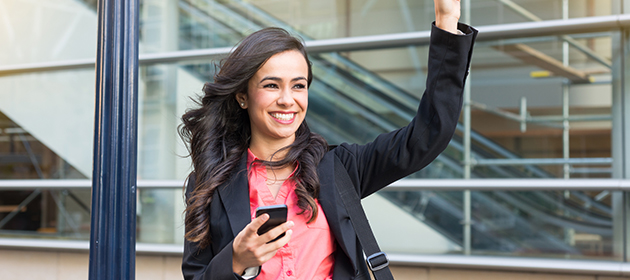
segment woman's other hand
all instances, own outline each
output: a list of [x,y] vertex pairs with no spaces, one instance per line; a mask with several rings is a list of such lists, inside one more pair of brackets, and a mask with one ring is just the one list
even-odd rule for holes
[[436,25],[437,27],[452,33],[457,34],[457,24],[460,17],[460,0],[434,0],[436,20]]
[[[269,214],[263,214],[252,221],[235,237],[233,244],[233,271],[239,275],[243,273],[246,268],[260,266],[269,260],[276,254],[277,250],[281,248],[288,243],[291,238],[292,232],[290,229],[294,225],[291,220],[278,226],[259,236],[256,231],[269,219]],[[284,232],[286,232],[285,236],[273,242],[267,243]]]

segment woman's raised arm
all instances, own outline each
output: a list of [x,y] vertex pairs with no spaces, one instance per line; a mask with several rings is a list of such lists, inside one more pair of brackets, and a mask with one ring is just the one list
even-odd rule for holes
[[[379,135],[373,142],[364,145],[342,144],[333,151],[340,158],[361,197],[365,197],[395,181],[423,168],[431,162],[446,148],[454,133],[460,115],[464,85],[469,69],[473,46],[477,31],[471,27],[463,24],[458,24],[456,20],[459,16],[459,1],[447,0],[435,0],[437,17],[442,19],[442,27],[449,28],[454,23],[456,27],[453,32],[445,30],[434,24],[432,28],[429,52],[426,88],[416,115],[408,126],[392,132]],[[459,29],[464,35],[455,35]]]

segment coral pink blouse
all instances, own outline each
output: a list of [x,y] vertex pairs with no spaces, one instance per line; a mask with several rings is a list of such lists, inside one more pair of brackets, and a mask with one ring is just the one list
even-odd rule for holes
[[314,222],[307,224],[309,214],[297,215],[302,211],[297,205],[298,198],[295,192],[296,182],[291,179],[284,181],[275,199],[266,185],[267,171],[265,167],[259,163],[250,164],[258,159],[248,148],[248,174],[250,205],[250,210],[253,220],[255,216],[256,207],[280,204],[286,204],[288,208],[287,220],[294,222],[292,237],[288,244],[281,248],[271,260],[263,264],[259,276],[255,279],[332,279],[334,261],[335,241],[320,204],[316,198],[315,202],[318,208],[318,215]]

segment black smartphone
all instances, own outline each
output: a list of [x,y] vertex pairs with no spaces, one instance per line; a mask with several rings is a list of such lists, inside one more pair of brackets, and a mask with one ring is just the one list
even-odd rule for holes
[[[281,224],[286,222],[287,218],[287,206],[283,204],[279,205],[275,205],[259,207],[256,210],[256,217],[266,213],[269,215],[269,219],[258,229],[257,234],[261,235],[265,233],[273,228],[278,226]],[[284,232],[274,239],[267,243],[273,242],[285,236]]]

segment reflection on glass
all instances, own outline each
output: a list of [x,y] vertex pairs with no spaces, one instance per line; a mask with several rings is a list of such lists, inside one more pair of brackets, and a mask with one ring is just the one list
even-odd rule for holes
[[96,12],[79,1],[32,2],[28,1],[10,0],[2,2],[2,30],[0,34],[0,65],[17,65],[35,63],[52,62],[91,58],[95,55],[96,45],[97,21]]
[[22,237],[56,239],[89,240],[90,218],[90,190],[43,190],[37,189],[33,191],[0,191],[0,237]]
[[[307,40],[375,35],[429,30],[434,17],[433,0],[413,1],[354,1],[272,0],[256,0],[252,1],[236,0],[219,1],[207,0],[181,0],[159,1],[146,0],[141,2],[141,44],[142,52],[156,52],[232,46],[246,35],[256,30],[270,26],[283,27]],[[471,22],[476,26],[558,19],[562,19],[563,0],[507,1],[481,0],[471,2]],[[569,18],[611,15],[612,0],[596,1],[590,0],[578,2],[569,2]],[[93,0],[82,0],[93,4]]]
[[[88,188],[83,190],[38,190],[32,191],[0,191],[0,237],[37,238],[70,240],[90,240],[90,230],[91,192]],[[140,189],[137,207],[137,242],[148,243],[160,243],[175,244],[183,242],[180,235],[183,225],[177,217],[182,215],[180,208],[172,204],[181,202],[181,189],[156,190]],[[13,212],[19,206],[20,211]]]
[[82,179],[86,177],[66,161],[38,139],[7,116],[0,109],[0,180],[5,179]]
[[[224,1],[202,0],[174,0],[164,1],[146,0],[141,2],[140,12],[141,30],[141,52],[147,53],[232,46],[247,34],[266,26],[278,26],[286,28],[306,39],[322,39],[374,35],[428,30],[433,19],[433,0],[413,1],[322,1],[302,0],[296,1],[258,0],[252,1],[234,0]],[[48,16],[38,21],[23,21],[18,15],[33,9],[33,4],[13,0],[10,5],[14,12],[6,15],[7,25],[14,28],[0,46],[4,50],[2,58],[5,63],[14,64],[89,58],[93,56],[96,40],[84,40],[89,37],[95,39],[97,26],[96,1],[92,0],[58,2],[53,5],[36,5]],[[562,0],[509,1],[481,0],[471,2],[471,22],[477,26],[541,20],[562,19]],[[569,18],[609,15],[612,11],[611,0],[594,1],[594,0],[569,3]],[[20,50],[40,40],[48,41],[47,48],[40,48],[33,52],[34,57]],[[28,32],[28,30],[41,30],[41,32]]]
[[140,189],[137,210],[137,241],[144,243],[177,244],[183,243],[183,225],[182,218],[183,214],[181,206],[183,201],[181,188],[162,190]]
[[[3,90],[0,96],[0,179],[86,179],[91,175],[92,161],[94,93],[93,69],[3,76],[0,80],[0,86]],[[90,192],[69,189],[49,190],[35,188],[19,190],[0,190],[0,235],[5,236],[41,236],[51,238],[85,239],[89,237],[90,209]],[[32,86],[35,84],[45,84],[47,89]]]
[[[611,52],[610,33],[578,34],[572,37],[576,43],[589,49],[584,51],[571,47],[565,48],[565,42],[556,38],[535,38],[489,42],[476,50],[471,82],[473,145],[473,159],[488,159],[533,159],[530,164],[500,165],[489,166],[481,164],[473,167],[473,175],[482,178],[496,177],[501,178],[527,177],[540,178],[611,178],[611,162],[593,163],[594,159],[611,159],[611,116],[612,94],[610,60]],[[566,166],[562,164],[546,164],[536,159],[570,159],[580,161]],[[593,55],[604,59],[596,60]],[[566,115],[568,122],[563,122]]]
[[[494,191],[490,192],[472,192],[472,253],[476,255],[501,255],[558,258],[621,260],[621,255],[614,250],[615,246],[622,246],[620,241],[613,241],[613,227],[621,225],[621,220],[613,220],[613,210],[610,193],[571,191],[539,191],[521,192]],[[415,192],[411,191],[405,192],[384,191],[379,193],[392,203],[399,206],[416,219],[416,223],[422,223],[439,233],[455,244],[462,246],[463,234],[462,192],[422,191]],[[429,231],[416,233],[416,240],[405,240],[400,242],[420,242]]]

